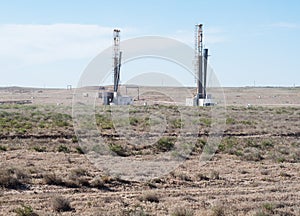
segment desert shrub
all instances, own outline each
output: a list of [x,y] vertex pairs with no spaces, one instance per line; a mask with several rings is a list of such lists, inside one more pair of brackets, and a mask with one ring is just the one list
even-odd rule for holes
[[175,120],[171,120],[171,124],[172,128],[181,128],[183,123],[181,119],[173,119]]
[[127,152],[126,151],[121,145],[117,144],[110,144],[109,149],[110,147],[110,150],[120,156],[124,156],[122,157],[128,156]]
[[296,149],[292,155],[292,161],[290,162],[296,163],[300,162],[300,149]]
[[142,207],[140,206],[135,206],[134,209],[130,209],[128,210],[126,209],[122,210],[122,215],[135,216],[150,216],[150,214],[146,213]]
[[14,210],[14,212],[15,212],[17,216],[38,216],[38,214],[34,213],[34,212],[31,206],[23,205],[21,206],[23,207],[20,207]]
[[130,125],[137,126],[139,122],[139,120],[135,117],[130,117],[129,119]]
[[48,174],[44,174],[43,177],[44,183],[50,185],[58,185],[63,186],[64,184],[63,180],[61,178],[57,176],[53,173],[46,173]]
[[260,211],[259,211],[254,215],[257,216],[265,216],[274,215],[274,209],[276,206],[271,203],[266,203],[262,204],[262,205],[260,209]]
[[282,177],[292,178],[291,177],[293,176],[285,172],[281,171],[279,175]]
[[243,120],[239,122],[242,124],[245,125],[252,125],[257,124],[255,121]]
[[11,168],[13,169],[8,169],[13,173],[14,173],[15,176],[19,179],[27,182],[29,181],[29,177],[28,173],[24,170],[20,168]]
[[81,186],[89,186],[89,183],[87,179],[73,175],[74,176],[70,175],[69,178],[70,179],[63,179],[59,177],[53,173],[43,174],[43,179],[44,183],[50,185],[54,185],[71,188],[77,188]]
[[202,149],[206,144],[207,143],[206,140],[202,139],[198,139],[196,145],[197,148],[201,148]]
[[261,153],[258,149],[254,148],[247,148],[244,150],[244,154],[243,159],[244,159],[248,161],[260,161],[264,159],[264,158],[261,154]]
[[263,175],[269,175],[270,173],[270,171],[268,170],[262,170],[261,173]]
[[78,168],[71,170],[71,175],[75,177],[88,176],[89,174],[87,170],[82,168]]
[[274,162],[278,163],[282,163],[286,161],[286,159],[283,155],[276,151],[272,151],[274,152],[270,152],[269,156]]
[[162,183],[165,181],[161,178],[155,178],[151,180],[152,182],[157,183]]
[[210,179],[215,179],[216,180],[220,179],[220,175],[219,172],[214,170],[214,172],[213,170],[210,174]]
[[108,175],[105,175],[101,177],[101,180],[105,183],[110,183],[114,180],[113,177],[112,177]]
[[248,174],[249,172],[249,171],[242,169],[244,170],[240,170],[240,173],[243,174]]
[[231,124],[232,125],[236,123],[236,120],[230,117],[227,117],[226,122],[226,124]]
[[0,145],[0,151],[7,151],[7,147],[5,146]]
[[152,189],[155,188],[157,188],[156,184],[150,181],[148,181],[144,183],[144,185]]
[[103,180],[100,178],[96,178],[92,180],[90,185],[93,187],[100,189],[104,187],[105,186]]
[[171,216],[193,216],[194,214],[193,210],[185,208],[186,207],[177,207],[171,214]]
[[225,214],[226,216],[225,211],[223,206],[214,206],[212,209],[213,213],[212,216],[225,216]]
[[249,138],[251,139],[247,139],[246,142],[246,146],[249,147],[257,148],[261,148],[261,145],[253,139]]
[[64,127],[69,126],[69,123],[67,121],[59,120],[57,121],[55,121],[55,125],[59,127]]
[[207,181],[211,179],[210,178],[204,174],[200,173],[198,174],[196,175],[198,176],[196,176],[198,180],[202,181],[203,180]]
[[77,136],[73,136],[72,139],[73,144],[74,143],[78,143],[79,140],[78,140]]
[[159,139],[155,146],[156,146],[157,149],[161,151],[169,151],[173,149],[174,147],[174,138],[167,137],[163,137]]
[[24,188],[25,186],[29,181],[29,176],[22,170],[14,168],[11,168],[7,169],[0,169],[0,186],[3,187],[11,189],[17,189]]
[[19,185],[22,183],[17,179],[11,175],[11,173],[6,170],[0,170],[0,186],[2,187],[11,188],[15,188]]
[[283,155],[289,155],[290,153],[290,149],[285,147],[281,147],[277,148],[277,151]]
[[38,125],[39,128],[45,128],[46,127],[46,123],[44,122],[40,122]]
[[70,203],[71,202],[67,199],[60,196],[56,197],[55,196],[52,200],[52,207],[54,211],[58,212],[71,211],[72,209]]
[[280,156],[279,157],[278,156],[276,160],[278,163],[282,163],[286,161],[286,159],[284,157]]
[[77,153],[81,154],[85,154],[84,150],[80,147],[79,146],[75,148]]
[[86,181],[89,187],[89,184],[85,179],[83,183],[82,180],[80,179],[74,180],[68,179],[66,179],[62,181],[62,185],[60,185],[68,188],[78,188],[84,185],[81,184],[81,183],[85,184]]
[[33,147],[34,150],[38,152],[46,152],[46,147],[44,146],[42,147],[37,146]]
[[187,174],[183,173],[179,173],[178,175],[177,173],[177,177],[181,180],[186,181],[191,181],[191,179]]
[[32,111],[38,109],[38,106],[36,105],[19,105],[19,108],[21,108],[25,110],[31,110]]
[[261,211],[256,212],[254,216],[270,216],[270,215],[260,210]]
[[60,145],[58,148],[58,152],[60,152],[69,153],[70,151],[68,147],[64,145]]
[[244,155],[242,151],[243,150],[235,150],[237,151],[233,151],[233,154],[240,157]]
[[149,192],[144,194],[140,197],[140,201],[148,202],[152,202],[159,203],[159,198],[156,194],[152,192]]
[[89,174],[86,169],[80,168],[75,169],[71,170],[71,172],[69,176],[69,180],[64,182],[67,187],[77,188],[75,187],[85,186],[89,187],[90,185],[89,180],[88,182],[87,176],[89,176]]
[[28,131],[24,128],[19,128],[16,130],[17,134],[22,135],[26,133]]
[[103,129],[113,129],[114,127],[113,128],[113,123],[111,119],[109,117],[99,114],[97,114],[95,115],[96,119],[96,124],[102,128]]
[[282,107],[275,109],[275,113],[278,114],[282,114],[289,113],[287,109],[283,107]]
[[204,118],[200,119],[200,122],[204,124],[204,125],[208,127],[211,126],[212,122],[213,121],[209,118]]
[[71,122],[72,118],[70,115],[61,113],[50,113],[51,117],[52,122],[53,120],[54,125],[58,126],[59,127],[64,127],[69,126],[69,122],[70,120]]
[[266,210],[272,212],[274,209],[274,205],[271,203],[265,203],[261,206]]
[[102,190],[110,190],[105,184],[102,178],[96,177],[91,181],[90,185],[91,187],[96,188]]
[[218,147],[219,151],[231,154],[235,154],[233,153],[235,152],[238,145],[238,139],[235,137],[225,137],[225,139],[224,137]]

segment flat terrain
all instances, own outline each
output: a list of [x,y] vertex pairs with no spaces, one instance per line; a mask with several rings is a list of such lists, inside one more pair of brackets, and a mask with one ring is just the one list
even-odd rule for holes
[[[196,133],[192,134],[197,141],[184,162],[168,174],[144,181],[127,180],[96,167],[87,158],[86,150],[74,132],[72,116],[72,100],[74,92],[70,90],[52,89],[36,89],[11,87],[0,89],[1,98],[0,113],[0,215],[209,215],[213,216],[230,215],[300,215],[300,121],[300,88],[224,88],[227,107],[224,116],[225,126],[221,141],[213,158],[204,165],[200,165],[199,159],[207,144],[210,130],[213,125],[211,108],[207,107],[198,109],[199,116],[193,116],[199,124]],[[158,109],[166,114],[167,128],[158,142],[152,145],[141,145],[134,148],[126,141],[126,137],[119,136],[113,123],[110,118],[110,108],[99,106],[96,110],[95,120],[100,134],[105,137],[105,142],[109,143],[109,148],[116,158],[149,157],[172,150],[183,126],[176,106],[165,104],[161,106],[159,102],[169,100],[156,95],[153,100],[158,102],[148,105],[146,111],[144,106],[132,106],[129,117],[130,125],[136,134],[141,134],[149,129],[149,125],[146,113]],[[142,94],[136,104],[144,104],[148,96]],[[169,88],[170,94],[180,94],[181,89]],[[30,104],[14,104],[13,101],[30,101]],[[137,97],[135,90],[130,88],[129,95]],[[87,98],[92,96],[85,94]]]
[[[300,87],[291,88],[260,87],[254,88],[250,87],[236,88],[231,88],[227,87],[222,89],[224,93],[224,99],[228,107],[232,105],[241,106],[254,105],[265,106],[300,106]],[[23,100],[30,100],[34,104],[48,104],[57,105],[72,106],[73,95],[75,90],[59,89],[38,89],[30,88],[10,87],[5,88],[0,88],[1,98],[0,96],[0,101]],[[162,92],[175,97],[180,95],[179,93],[186,92],[179,88],[171,88],[165,88]],[[126,94],[138,98],[138,93],[136,88],[128,88],[127,93],[125,87],[121,86],[121,90],[122,94]],[[154,90],[159,91],[163,88],[153,87],[140,87],[140,95],[145,91]],[[191,93],[195,93],[196,90],[192,88],[187,88]],[[143,96],[139,96],[142,102],[144,100]],[[99,90],[100,93],[103,90]]]

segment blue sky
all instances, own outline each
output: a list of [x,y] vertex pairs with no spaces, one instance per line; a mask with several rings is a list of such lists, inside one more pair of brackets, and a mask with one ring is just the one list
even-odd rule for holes
[[296,0],[250,0],[204,1],[162,0],[142,1],[124,0],[106,1],[88,0],[84,1],[74,0],[23,0],[0,0],[0,86],[11,86],[64,87],[69,84],[76,85],[84,69],[93,58],[104,49],[112,44],[112,31],[115,27],[122,29],[121,36],[123,40],[134,37],[153,35],[169,37],[182,41],[193,47],[194,37],[194,24],[199,23],[204,23],[205,39],[205,45],[210,51],[211,56],[209,61],[223,86],[251,86],[255,84],[259,86],[300,86],[300,63],[299,59],[300,43],[300,2]]

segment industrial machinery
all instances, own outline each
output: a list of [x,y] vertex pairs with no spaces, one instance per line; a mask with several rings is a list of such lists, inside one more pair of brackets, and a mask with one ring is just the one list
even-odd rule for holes
[[121,63],[122,53],[120,50],[120,30],[118,29],[114,29],[113,34],[113,77],[114,83],[113,88],[113,92],[103,92],[102,95],[103,101],[103,105],[129,105],[133,103],[133,98],[132,98],[128,96],[121,96],[118,91],[119,89],[120,75]]
[[206,91],[207,87],[207,69],[208,53],[208,49],[203,49],[203,24],[197,24],[195,27],[195,76],[197,80],[197,92],[195,97],[193,98],[187,98],[186,101],[186,105],[193,106],[207,106],[214,105],[210,95],[208,95]]

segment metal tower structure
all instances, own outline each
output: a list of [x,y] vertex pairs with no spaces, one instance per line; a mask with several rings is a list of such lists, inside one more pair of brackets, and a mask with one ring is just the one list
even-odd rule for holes
[[207,73],[208,57],[208,49],[204,49],[203,60],[204,60],[203,64],[204,68],[203,81],[204,97],[205,99],[207,96],[206,90],[207,86]]
[[203,42],[203,24],[198,24],[196,25],[195,26],[195,73],[197,80],[197,97],[196,95],[197,100],[202,99],[206,99],[206,93],[207,81],[206,83],[207,77],[207,69],[208,53],[208,49],[204,49]]
[[203,40],[203,24],[196,24],[195,27],[195,55],[194,59],[195,75],[197,86],[197,92],[195,97],[191,98],[186,98],[186,105],[189,106],[213,106],[214,104],[211,94],[207,94],[207,78],[208,56],[208,49],[204,49]]
[[102,92],[103,104],[104,105],[112,105],[110,104],[119,105],[131,105],[133,102],[133,98],[129,96],[122,96],[122,95],[118,93],[120,79],[120,75],[121,63],[122,53],[120,50],[120,30],[118,29],[114,29],[113,32],[113,78],[114,82],[113,91],[106,91]]
[[114,95],[117,96],[118,88],[119,87],[120,75],[121,59],[122,53],[120,50],[120,30],[118,29],[114,29],[113,34],[113,40],[114,38],[113,45],[113,58],[114,82]]
[[203,24],[198,24],[196,25],[195,26],[195,70],[197,81],[197,100],[205,98],[204,84],[203,67],[203,28],[202,30]]

